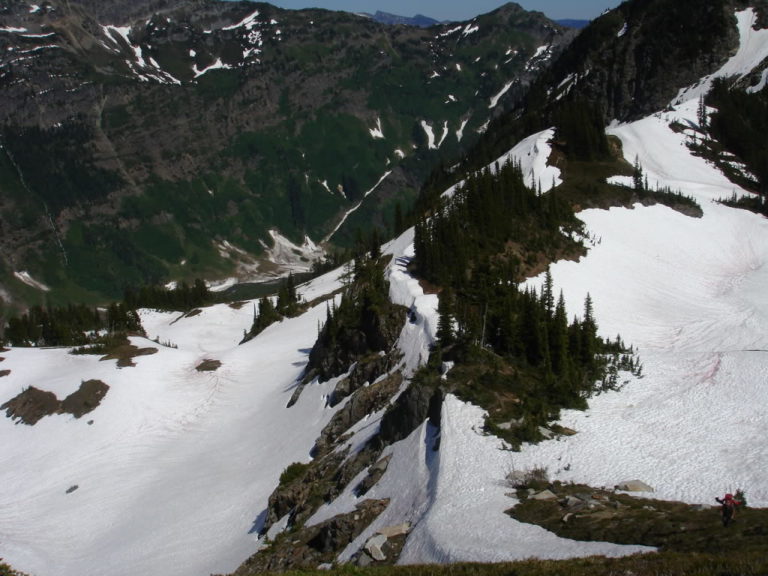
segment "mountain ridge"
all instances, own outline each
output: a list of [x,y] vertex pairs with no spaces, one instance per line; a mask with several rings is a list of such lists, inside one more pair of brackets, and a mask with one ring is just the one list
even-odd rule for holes
[[[529,63],[540,44],[565,45],[571,37],[553,23],[517,8],[503,8],[468,25],[439,26],[428,30],[385,26],[354,15],[321,10],[283,11],[267,4],[199,1],[192,6],[167,0],[120,7],[122,3],[49,3],[36,12],[16,3],[0,16],[0,40],[4,49],[0,79],[8,96],[1,105],[5,211],[0,214],[8,252],[3,261],[6,294],[35,295],[12,279],[22,269],[53,289],[48,298],[91,300],[121,294],[124,285],[195,275],[220,276],[256,269],[272,228],[299,245],[307,234],[316,241],[329,233],[385,173],[391,173],[361,210],[357,210],[334,240],[349,245],[356,227],[372,220],[383,230],[398,202],[407,206],[434,163],[471,144],[490,117],[518,96],[551,54]],[[227,242],[234,247],[227,263],[218,258],[217,246]],[[86,264],[85,243],[100,264],[95,271]],[[189,200],[183,212],[171,198],[181,195]],[[73,176],[50,183],[62,171]],[[149,237],[162,238],[162,250]],[[224,225],[224,213],[235,223]],[[116,18],[104,22],[93,15]],[[48,73],[48,66],[64,73]]]

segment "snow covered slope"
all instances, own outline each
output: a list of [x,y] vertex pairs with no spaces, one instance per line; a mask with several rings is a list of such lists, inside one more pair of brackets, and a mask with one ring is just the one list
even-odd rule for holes
[[[16,425],[8,418],[0,418],[0,554],[17,568],[38,576],[155,574],[189,576],[232,571],[254,551],[262,513],[282,471],[293,461],[309,461],[309,449],[335,410],[326,408],[325,396],[336,382],[308,387],[294,407],[285,409],[327,309],[321,304],[301,317],[275,324],[245,345],[237,346],[252,320],[252,305],[236,309],[220,304],[186,319],[176,314],[144,313],[142,319],[149,336],[179,347],[165,347],[141,338],[131,339],[136,346],[158,348],[157,354],[135,358],[136,367],[117,368],[115,361],[101,361],[95,356],[73,356],[66,350],[15,349],[3,353],[3,368],[12,372],[0,380],[0,405],[29,386],[55,392],[60,400],[78,388],[82,380],[99,379],[111,386],[100,406],[80,420],[68,415],[47,416],[34,426]],[[306,294],[328,293],[339,286],[337,271],[306,287]],[[219,360],[222,366],[214,372],[198,372],[196,368],[204,359]]]
[[[669,110],[630,124],[612,126],[608,131],[621,139],[627,161],[639,160],[651,186],[667,186],[697,199],[705,212],[701,219],[688,218],[663,206],[587,211],[580,214],[597,242],[580,263],[560,262],[551,268],[556,285],[563,288],[570,311],[577,311],[587,292],[593,296],[596,317],[604,337],[620,333],[627,343],[638,346],[646,377],[631,381],[621,393],[606,394],[591,401],[590,411],[565,413],[562,424],[580,431],[576,436],[526,449],[520,465],[548,463],[556,478],[610,486],[630,478],[640,478],[656,488],[655,497],[711,504],[715,495],[743,488],[753,505],[768,506],[768,450],[762,440],[768,433],[768,421],[764,409],[768,396],[768,220],[755,214],[718,205],[715,200],[745,193],[702,159],[691,155],[685,144],[685,136],[670,129],[671,122],[696,126],[697,98],[712,84],[709,78],[681,93]],[[737,14],[742,47],[715,77],[746,75],[768,55],[768,33],[751,29],[756,17],[751,9]]]
[[[552,478],[609,486],[637,477],[656,488],[653,497],[708,504],[724,492],[744,488],[752,505],[768,506],[768,451],[766,447],[768,386],[768,219],[713,203],[739,189],[685,147],[684,136],[670,129],[669,122],[696,123],[696,94],[655,116],[609,129],[622,141],[627,160],[638,158],[650,181],[696,197],[703,207],[703,218],[689,218],[662,206],[586,211],[580,214],[595,241],[581,262],[560,262],[551,269],[556,288],[562,288],[570,314],[579,313],[589,291],[602,335],[621,337],[639,349],[645,377],[630,380],[622,390],[593,398],[588,411],[563,413],[562,423],[578,432],[575,436],[524,447],[521,453],[506,451],[499,440],[482,434],[483,412],[448,395],[443,407],[438,452],[433,449],[439,433],[426,422],[407,438],[387,448],[392,463],[368,497],[391,499],[388,509],[339,556],[347,560],[378,527],[409,521],[413,526],[401,562],[497,561],[535,556],[555,558],[596,554],[621,555],[647,548],[567,541],[509,518],[503,511],[516,503],[504,479],[509,471],[545,467]],[[300,317],[275,324],[241,347],[237,345],[252,319],[252,303],[238,309],[218,304],[190,317],[146,311],[141,316],[149,337],[177,348],[134,337],[136,346],[158,348],[154,355],[136,357],[136,367],[122,368],[92,356],[71,356],[67,350],[14,349],[3,353],[0,404],[31,386],[54,392],[60,399],[77,389],[82,380],[100,379],[111,387],[99,408],[79,420],[67,415],[48,416],[31,428],[0,417],[0,555],[19,569],[41,576],[156,574],[194,576],[231,571],[254,551],[268,497],[288,463],[309,460],[309,449],[334,412],[325,402],[336,381],[307,386],[296,406],[285,408],[326,312],[323,303]],[[437,326],[437,295],[425,295],[405,267],[413,252],[411,229],[385,248],[394,258],[387,272],[391,299],[412,309],[399,341],[409,372],[425,360]],[[526,174],[546,187],[560,175],[546,164],[550,134],[543,132],[525,140],[510,153],[526,160]],[[340,270],[299,289],[308,301],[340,287]],[[313,523],[354,508],[353,480],[342,496],[316,513]],[[350,443],[359,446],[376,431],[381,412],[353,427]],[[195,370],[203,360],[219,360],[222,366],[212,373]]]

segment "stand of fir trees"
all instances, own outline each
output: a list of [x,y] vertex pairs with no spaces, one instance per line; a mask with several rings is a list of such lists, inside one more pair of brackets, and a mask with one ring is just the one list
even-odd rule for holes
[[101,332],[113,333],[120,332],[142,332],[141,323],[135,311],[122,303],[113,303],[105,310],[90,308],[84,305],[71,305],[63,307],[49,307],[34,306],[21,316],[10,318],[5,331],[5,340],[13,346],[83,346],[99,339]]
[[[618,371],[624,369],[639,373],[640,368],[619,339],[609,343],[598,336],[591,298],[587,296],[581,318],[568,321],[562,294],[556,300],[548,273],[541,293],[529,288],[521,289],[519,283],[543,261],[552,261],[581,248],[574,238],[584,231],[569,206],[558,198],[556,189],[544,195],[525,186],[519,165],[509,164],[494,171],[487,170],[470,176],[452,197],[442,199],[437,207],[418,221],[415,234],[415,269],[417,274],[440,289],[437,341],[429,370],[437,371],[444,359],[456,362],[448,375],[449,385],[459,394],[486,407],[492,415],[489,425],[514,422],[506,431],[493,430],[514,443],[540,438],[540,428],[558,416],[561,408],[585,408],[588,397],[599,390],[618,386]],[[421,374],[416,382],[438,382],[440,377]]]
[[350,281],[344,286],[338,306],[332,303],[327,308],[326,320],[310,353],[304,379],[305,383],[317,376],[322,382],[346,372],[354,362],[370,354],[388,351],[395,343],[405,322],[406,314],[403,308],[392,303],[389,298],[388,284],[384,276],[384,262],[380,255],[380,246],[371,240],[368,252],[359,250],[353,262]]
[[161,286],[143,286],[137,289],[127,288],[124,293],[124,302],[130,309],[145,308],[174,311],[186,311],[212,303],[214,298],[203,279],[196,279],[191,287],[185,280],[172,289]]
[[297,292],[294,275],[290,274],[281,284],[274,304],[273,297],[267,296],[262,297],[258,303],[258,309],[254,308],[254,319],[250,330],[245,334],[241,343],[247,342],[260,333],[270,325],[281,320],[285,317],[295,317],[303,311],[300,296]]

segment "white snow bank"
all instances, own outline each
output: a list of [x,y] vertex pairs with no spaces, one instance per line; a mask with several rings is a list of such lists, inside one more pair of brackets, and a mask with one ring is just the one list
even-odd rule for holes
[[384,139],[385,137],[382,129],[380,116],[377,120],[376,128],[369,129],[371,136],[375,139]]
[[272,247],[266,247],[265,253],[268,259],[272,262],[279,265],[283,271],[306,272],[310,270],[312,265],[315,261],[320,260],[325,255],[325,251],[317,245],[306,235],[301,245],[296,244],[287,238],[283,236],[276,230],[270,230],[269,233],[273,244]]
[[434,131],[431,125],[425,121],[423,119],[420,124],[426,135],[428,140],[428,149],[437,149],[435,142],[435,136]]
[[46,292],[50,291],[49,287],[43,283],[36,280],[26,271],[15,271],[13,276],[28,286]]
[[503,95],[507,93],[514,83],[516,81],[512,80],[505,84],[503,88],[495,95],[490,99],[489,109],[493,109],[497,106],[499,101]]
[[[252,317],[252,306],[236,310],[224,305],[205,309],[200,315],[179,319],[174,314],[142,313],[149,334],[173,341],[179,349],[163,347],[144,339],[132,339],[136,346],[159,348],[155,355],[136,357],[136,367],[117,369],[114,361],[100,362],[98,356],[72,356],[65,350],[14,349],[4,353],[3,368],[12,372],[0,380],[0,404],[30,385],[54,392],[61,399],[78,388],[82,380],[97,378],[111,386],[100,406],[79,420],[67,415],[48,416],[32,427],[0,418],[0,535],[4,558],[20,570],[40,576],[54,576],[159,574],[189,576],[231,572],[254,551],[262,513],[283,469],[293,461],[308,461],[310,447],[335,411],[325,407],[331,384],[307,386],[296,406],[286,408],[326,310],[322,304],[301,317],[277,323],[243,346],[236,344]],[[194,368],[205,358],[223,363],[216,372],[199,372]]]
[[224,63],[219,56],[214,63],[202,69],[198,69],[196,62],[193,66],[193,71],[196,79],[203,75],[212,70],[221,69],[231,69],[233,66]]
[[622,392],[604,394],[592,400],[588,412],[564,412],[561,424],[579,431],[575,436],[525,448],[521,462],[525,466],[547,464],[553,478],[609,487],[628,479],[638,478],[656,488],[653,497],[714,505],[714,496],[743,487],[752,505],[768,506],[768,449],[761,440],[768,432],[768,423],[763,408],[768,402],[768,300],[768,219],[714,203],[714,199],[729,197],[733,191],[746,194],[705,161],[691,155],[681,135],[668,128],[672,120],[691,125],[696,119],[696,100],[689,100],[671,110],[630,124],[614,126],[608,131],[621,139],[626,160],[633,162],[637,157],[652,186],[667,186],[698,199],[704,212],[703,218],[690,218],[661,205],[633,209],[589,210],[580,214],[596,242],[580,262],[559,262],[550,268],[557,289],[562,288],[570,315],[581,313],[585,296],[590,292],[600,332],[610,338],[620,333],[624,341],[637,347],[644,366],[643,379],[631,379]]
[[[617,556],[653,550],[642,546],[625,546],[596,542],[579,542],[563,539],[539,527],[515,521],[503,511],[517,503],[509,494],[512,490],[504,478],[514,467],[516,454],[503,449],[499,439],[482,433],[484,411],[448,395],[443,405],[439,437],[436,429],[425,423],[404,440],[388,448],[393,457],[382,480],[366,494],[366,498],[390,498],[387,509],[339,556],[341,561],[348,559],[377,529],[408,521],[414,526],[399,560],[400,564],[467,562],[497,562],[519,560],[534,557],[552,559],[596,555]],[[439,440],[439,450],[434,449]]]
[[498,159],[494,164],[501,166],[511,161],[515,161],[520,163],[526,186],[530,188],[535,188],[541,185],[542,192],[546,192],[562,183],[561,172],[557,167],[548,165],[552,149],[550,143],[554,136],[554,127],[536,134],[531,135],[520,142],[510,151]]

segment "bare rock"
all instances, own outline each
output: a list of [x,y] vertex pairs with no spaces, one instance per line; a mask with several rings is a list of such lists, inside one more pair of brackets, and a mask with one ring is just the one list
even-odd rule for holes
[[378,530],[378,534],[385,535],[388,539],[407,534],[410,532],[411,526],[410,522],[406,522],[401,524],[385,527]]
[[632,480],[628,481],[625,481],[618,484],[615,487],[616,490],[631,492],[654,492],[654,488],[643,482],[639,480]]
[[531,496],[531,499],[535,500],[544,501],[548,501],[555,500],[559,497],[550,490],[544,490]]

